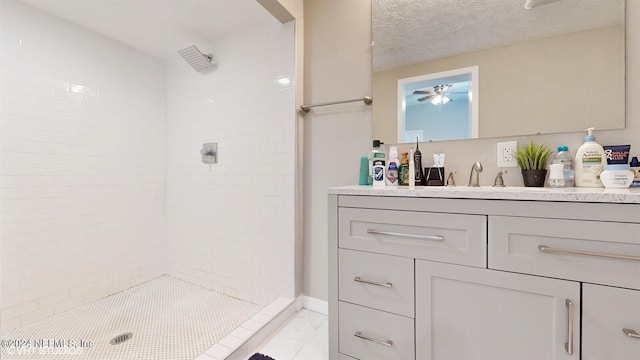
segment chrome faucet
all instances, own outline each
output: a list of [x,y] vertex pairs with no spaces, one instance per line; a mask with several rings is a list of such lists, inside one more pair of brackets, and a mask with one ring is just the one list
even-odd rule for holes
[[456,186],[454,177],[455,171],[451,171],[447,179],[446,186],[448,186],[452,187]]
[[[479,162],[475,162],[471,169],[468,186],[471,187],[479,187],[479,173],[482,172],[483,168],[482,164]],[[475,170],[476,174],[475,182],[471,181],[473,180],[473,174]]]
[[502,170],[498,172],[494,181],[493,187],[505,187],[504,183],[503,174],[507,173],[507,170]]

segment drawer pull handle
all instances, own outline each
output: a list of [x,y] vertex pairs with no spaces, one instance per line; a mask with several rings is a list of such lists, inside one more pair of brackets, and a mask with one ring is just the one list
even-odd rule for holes
[[596,252],[567,249],[554,248],[542,245],[538,246],[538,247],[541,252],[546,253],[554,253],[565,254],[580,255],[606,258],[613,259],[620,259],[625,260],[640,261],[640,256],[636,256],[615,254]]
[[573,348],[574,326],[573,327],[574,319],[574,305],[572,301],[568,299],[565,299],[565,304],[567,308],[568,329],[567,334],[567,341],[565,344],[565,349],[568,355],[573,355]]
[[640,334],[639,334],[635,331],[631,329],[623,328],[623,331],[628,337],[633,338],[640,339]]
[[385,235],[403,237],[419,239],[437,241],[443,241],[445,237],[441,236],[425,235],[411,234],[392,232],[380,231],[372,229],[368,229],[366,233],[372,234]]
[[371,341],[375,343],[389,347],[393,347],[393,341],[389,340],[380,340],[363,335],[360,331],[356,331],[354,335],[356,337],[366,340]]
[[364,279],[360,278],[362,277],[356,276],[354,277],[354,281],[369,284],[384,287],[388,288],[392,288],[392,283],[388,282],[377,282],[369,280]]

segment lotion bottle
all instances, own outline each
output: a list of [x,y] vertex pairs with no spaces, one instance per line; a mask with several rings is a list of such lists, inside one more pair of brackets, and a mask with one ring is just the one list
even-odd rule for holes
[[584,144],[579,147],[577,151],[574,163],[575,175],[575,187],[589,187],[600,188],[604,187],[600,179],[600,175],[607,164],[605,153],[603,147],[595,141],[597,140],[593,134],[594,128],[589,128],[586,130],[588,134],[585,139]]

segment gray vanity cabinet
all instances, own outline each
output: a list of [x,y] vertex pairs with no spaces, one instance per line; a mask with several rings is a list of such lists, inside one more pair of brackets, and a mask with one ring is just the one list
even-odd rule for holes
[[583,327],[582,336],[583,340],[582,351],[582,360],[598,360],[602,359],[617,360],[636,359],[640,358],[640,291],[590,284],[583,284],[583,306],[582,313]]
[[463,359],[468,360],[502,360],[576,359],[579,352],[580,330],[580,284],[576,282],[473,268],[463,266],[416,260],[416,358],[426,360]]
[[593,359],[624,360],[638,358],[640,349],[640,203],[627,204],[408,197],[332,194],[329,198],[329,359],[413,359],[428,360],[469,359]]

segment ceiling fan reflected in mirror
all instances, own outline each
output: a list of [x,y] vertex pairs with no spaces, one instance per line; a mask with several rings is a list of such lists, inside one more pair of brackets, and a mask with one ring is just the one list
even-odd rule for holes
[[457,94],[459,93],[449,93],[448,91],[452,86],[453,85],[449,84],[444,85],[437,85],[433,86],[433,90],[415,90],[412,94],[427,95],[416,100],[422,102],[427,100],[431,100],[432,105],[438,105],[445,104],[452,100],[452,98],[446,95]]

